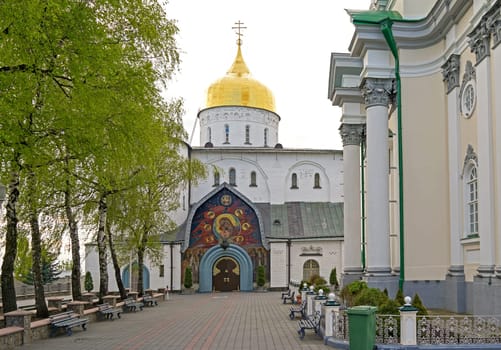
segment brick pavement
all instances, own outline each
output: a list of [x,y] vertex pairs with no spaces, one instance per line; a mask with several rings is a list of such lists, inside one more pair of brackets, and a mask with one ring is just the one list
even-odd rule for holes
[[171,294],[170,300],[161,303],[156,307],[149,307],[140,312],[123,314],[120,320],[94,322],[89,324],[86,331],[75,329],[72,336],[61,335],[21,346],[19,350],[94,350],[99,349],[118,350],[201,349],[250,349],[254,350],[277,349],[290,349],[327,350],[333,348],[323,344],[323,340],[312,332],[307,332],[304,340],[300,340],[297,331],[297,321],[291,321],[287,315],[290,304],[282,305],[279,292],[255,293],[209,293],[189,295]]

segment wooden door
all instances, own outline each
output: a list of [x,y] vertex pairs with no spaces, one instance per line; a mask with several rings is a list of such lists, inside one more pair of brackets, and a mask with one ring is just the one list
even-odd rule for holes
[[216,261],[213,267],[213,289],[216,291],[226,292],[239,290],[240,284],[240,277],[239,264],[233,258],[229,257],[222,257]]

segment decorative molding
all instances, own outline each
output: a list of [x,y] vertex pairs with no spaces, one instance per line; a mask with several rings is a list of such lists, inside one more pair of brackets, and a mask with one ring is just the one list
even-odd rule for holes
[[468,35],[469,40],[468,41],[471,51],[475,53],[476,59],[476,65],[478,65],[482,60],[490,55],[490,49],[489,45],[490,39],[490,32],[486,26],[487,21],[485,17],[483,17],[479,25]]
[[321,256],[322,254],[322,247],[320,246],[315,247],[311,245],[307,247],[302,247],[301,250],[302,251],[301,256]]
[[476,105],[476,72],[471,61],[466,61],[465,72],[463,75],[463,78],[460,90],[459,98],[460,104],[460,110],[463,115],[467,118],[471,117]]
[[459,87],[459,81],[460,55],[452,54],[446,62],[446,63],[441,66],[442,69],[443,81],[446,81],[447,85],[447,94],[449,94],[454,88]]
[[362,88],[362,95],[364,99],[367,108],[374,106],[381,106],[388,107],[392,101],[394,94],[394,80],[392,79],[368,78],[364,80]]
[[498,46],[501,42],[501,3],[499,0],[491,10],[487,16],[486,22],[487,30],[491,33],[493,38],[493,42],[492,49]]
[[472,163],[476,166],[474,167],[478,167],[478,157],[474,150],[472,145],[468,143],[466,155],[464,160],[462,173],[461,176],[464,176],[465,171],[468,165]]
[[351,145],[359,146],[361,142],[364,137],[364,130],[365,128],[363,124],[349,124],[343,123],[339,129],[343,144],[344,147]]

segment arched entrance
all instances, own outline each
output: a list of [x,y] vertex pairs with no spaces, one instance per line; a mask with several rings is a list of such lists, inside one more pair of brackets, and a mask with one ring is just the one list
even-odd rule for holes
[[[199,271],[199,292],[211,292],[214,290],[221,290],[216,288],[215,282],[217,281],[217,278],[223,278],[222,282],[229,285],[225,288],[230,288],[230,283],[232,290],[249,291],[253,291],[253,266],[251,258],[243,248],[235,244],[231,244],[225,249],[218,245],[207,250],[200,260]],[[221,270],[221,267],[228,267],[228,275],[218,274],[216,280],[214,279],[215,269]],[[229,275],[231,269],[233,274]],[[226,277],[227,282],[223,282]]]
[[220,257],[215,263],[213,267],[213,290],[223,292],[236,291],[240,289],[240,267],[237,261],[230,257]]

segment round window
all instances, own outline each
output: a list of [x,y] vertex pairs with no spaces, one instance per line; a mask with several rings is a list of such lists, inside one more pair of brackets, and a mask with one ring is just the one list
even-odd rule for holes
[[476,95],[475,86],[473,81],[468,81],[470,82],[466,83],[463,89],[461,97],[461,108],[462,112],[466,118],[470,118],[474,110],[476,102]]

